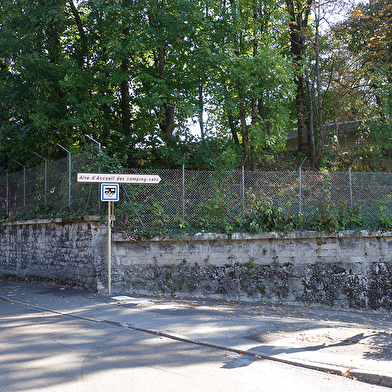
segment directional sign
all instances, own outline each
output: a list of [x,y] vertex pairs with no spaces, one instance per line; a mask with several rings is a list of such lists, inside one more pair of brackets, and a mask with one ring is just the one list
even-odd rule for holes
[[101,201],[119,201],[119,185],[117,184],[101,184]]
[[86,183],[101,183],[101,201],[108,201],[108,293],[111,294],[111,228],[112,216],[114,207],[113,202],[119,200],[119,184],[160,184],[161,178],[157,175],[124,174],[109,173],[105,174],[101,173],[77,173],[77,182]]
[[116,183],[139,184],[159,184],[161,180],[160,175],[151,175],[129,174],[120,174],[110,173],[106,174],[98,173],[77,173],[77,182],[90,183]]

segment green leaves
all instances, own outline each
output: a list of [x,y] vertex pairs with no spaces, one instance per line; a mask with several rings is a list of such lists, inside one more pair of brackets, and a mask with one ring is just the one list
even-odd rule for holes
[[392,130],[391,122],[392,104],[391,98],[392,66],[392,58],[390,50],[392,39],[391,29],[392,21],[392,3],[376,0],[367,4],[363,3],[355,7],[348,18],[334,28],[334,33],[344,46],[352,68],[341,67],[348,75],[344,78],[355,81],[350,90],[346,88],[344,92],[346,96],[352,97],[353,111],[357,111],[361,118],[373,118],[372,123],[366,125],[370,142],[387,152],[392,146],[391,142]]
[[283,205],[277,201],[276,203],[270,198],[259,197],[261,196],[256,193],[251,191],[248,194],[249,203],[248,212],[245,219],[247,223],[248,229],[251,233],[257,233],[274,231],[285,232],[290,232],[299,226],[302,222],[301,216],[297,215],[291,215],[290,210],[291,204]]
[[[234,0],[229,2],[176,0],[127,1],[123,0],[70,2],[63,0],[15,0],[1,5],[0,44],[0,100],[1,104],[0,131],[1,152],[10,160],[17,158],[27,163],[35,150],[47,151],[46,159],[56,159],[63,155],[56,143],[65,144],[74,150],[86,148],[85,132],[100,141],[110,156],[117,155],[130,166],[142,161],[172,167],[182,164],[184,152],[198,156],[199,168],[233,167],[248,156],[252,167],[257,168],[259,162],[284,148],[287,130],[292,123],[295,81],[306,65],[307,56],[297,56],[294,66],[289,55],[289,22],[284,5],[301,6],[296,11],[308,16],[310,0],[296,2],[268,0]],[[377,72],[373,69],[383,103],[388,100],[386,87],[379,81],[383,71],[386,75],[385,61],[377,61]],[[194,118],[201,122],[201,137],[189,133],[189,118]],[[329,108],[346,95],[336,89],[324,101]],[[372,40],[371,48],[377,48],[387,39],[385,34]],[[309,102],[304,99],[303,119],[307,120]],[[362,107],[359,99],[354,107]]]

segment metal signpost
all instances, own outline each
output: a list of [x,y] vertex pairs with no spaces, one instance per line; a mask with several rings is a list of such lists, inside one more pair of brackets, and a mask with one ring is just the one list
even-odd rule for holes
[[138,184],[157,184],[162,180],[158,175],[116,174],[111,173],[107,174],[97,173],[77,173],[77,181],[84,183],[101,183],[101,201],[108,201],[108,294],[111,295],[111,239],[112,217],[114,209],[114,202],[119,200],[119,183]]
[[114,209],[113,201],[119,201],[119,184],[101,184],[101,201],[108,201],[108,294],[111,294],[111,239],[112,217]]

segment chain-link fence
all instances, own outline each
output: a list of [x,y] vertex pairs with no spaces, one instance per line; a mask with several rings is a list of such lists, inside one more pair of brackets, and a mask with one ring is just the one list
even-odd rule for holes
[[191,227],[212,227],[224,224],[233,226],[247,216],[251,208],[251,196],[255,195],[258,200],[268,201],[273,208],[279,209],[290,215],[301,215],[305,221],[310,221],[327,206],[345,213],[354,207],[361,216],[361,223],[364,228],[378,228],[380,214],[386,215],[392,208],[392,173],[308,172],[261,172],[243,171],[217,172],[178,170],[143,170],[137,169],[126,173],[157,174],[163,179],[159,185],[121,185],[122,192],[120,201],[115,206],[117,227],[130,228],[138,228],[152,230],[162,227],[168,228],[184,224]]
[[[255,172],[242,170],[222,172],[192,171],[183,169],[172,170],[147,169],[124,169],[124,173],[153,174],[161,176],[161,182],[156,185],[120,185],[120,201],[115,202],[116,227],[120,229],[135,230],[167,231],[171,229],[188,227],[204,229],[221,228],[225,225],[235,227],[246,218],[252,207],[252,197],[258,200],[268,201],[273,208],[280,209],[290,216],[301,214],[305,220],[312,220],[327,204],[331,207],[339,207],[341,211],[347,211],[352,207],[360,209],[362,222],[365,228],[378,228],[380,215],[389,219],[389,211],[392,211],[392,173],[310,172],[293,171],[289,172]],[[77,211],[105,216],[107,212],[107,202],[100,202],[100,184],[85,184],[76,182],[77,172],[97,172],[96,161],[91,155],[83,154],[62,160],[0,177],[0,214],[7,217],[39,217],[41,212],[54,215],[66,211]]]
[[30,168],[25,168],[21,171],[0,177],[0,215],[7,216],[13,218],[20,216],[25,217],[35,217],[40,215],[55,215],[67,211],[90,210],[99,214],[99,188],[98,184],[87,185],[76,183],[77,172],[94,171],[95,165],[95,160],[90,154],[81,154],[53,162],[46,162],[41,166]]

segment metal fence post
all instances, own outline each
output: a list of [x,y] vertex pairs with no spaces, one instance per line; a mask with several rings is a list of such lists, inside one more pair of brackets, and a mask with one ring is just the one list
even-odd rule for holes
[[182,220],[185,221],[185,153],[184,156],[182,168]]
[[350,207],[353,208],[353,200],[352,183],[352,176],[351,171],[352,167],[356,161],[358,159],[355,159],[351,166],[349,168],[349,182],[350,198]]
[[45,166],[44,181],[45,203],[45,208],[47,204],[47,160],[37,153],[35,152],[33,153],[39,157],[44,160]]
[[248,157],[248,155],[246,155],[245,159],[242,166],[242,195],[243,213],[243,218],[245,218],[245,164]]
[[299,213],[303,212],[302,211],[302,166],[307,158],[306,156],[305,158],[301,164],[299,168]]
[[243,164],[242,169],[242,195],[243,213],[243,219],[245,216],[245,169]]
[[[101,143],[96,140],[90,136],[86,134],[85,135],[85,136],[97,144],[98,144],[99,154],[98,154],[100,157],[101,153]],[[99,197],[98,199],[98,208],[99,214],[101,211],[101,201]],[[100,167],[100,165],[98,165],[98,173],[100,173],[101,172]],[[99,187],[99,184],[98,185]]]
[[9,174],[7,169],[6,174],[6,214],[8,217],[9,213]]
[[26,204],[26,169],[25,165],[23,165],[17,161],[16,160],[12,160],[21,166],[23,167],[23,205],[25,208]]
[[68,153],[68,167],[69,171],[68,186],[68,202],[69,210],[71,210],[71,153],[61,145],[58,143],[56,144]]
[[98,144],[99,154],[100,156],[101,152],[101,143],[97,141],[93,138],[90,136],[86,134],[84,135],[87,137],[91,140],[97,144]]

